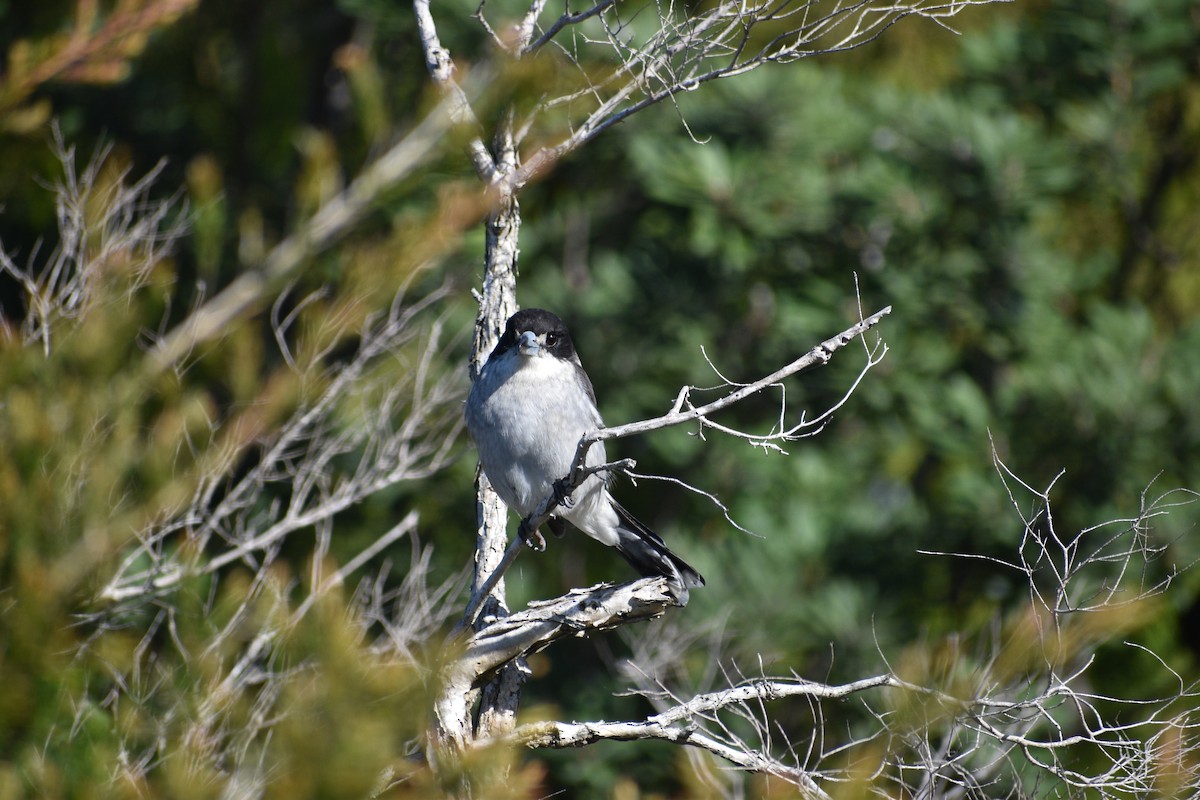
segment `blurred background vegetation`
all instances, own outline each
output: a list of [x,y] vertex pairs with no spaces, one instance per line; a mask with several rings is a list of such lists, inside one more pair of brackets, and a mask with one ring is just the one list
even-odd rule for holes
[[[1033,488],[1053,487],[1057,528],[1068,531],[1135,514],[1145,498],[1200,482],[1200,11],[1192,0],[1041,0],[977,9],[956,20],[964,35],[904,22],[866,49],[710,84],[613,129],[522,193],[521,305],[552,308],[569,322],[610,424],[663,413],[682,384],[717,384],[699,348],[732,380],[758,378],[883,304],[895,309],[880,330],[890,352],[823,432],[780,455],[678,429],[620,442],[615,452],[717,494],[759,539],[734,531],[706,500],[666,484],[620,485],[619,498],[709,578],[677,622],[726,626],[723,660],[848,681],[959,634],[977,635],[1028,600],[1024,578],[991,562],[924,555],[935,550],[1012,558],[1023,528],[993,464],[992,451]],[[27,310],[15,280],[0,282],[0,604],[0,797],[218,796],[211,743],[186,734],[221,654],[166,672],[131,669],[147,652],[199,651],[247,590],[236,573],[183,591],[171,639],[88,627],[95,592],[113,573],[135,532],[181,508],[218,443],[244,459],[256,437],[320,390],[285,363],[263,309],[167,377],[144,373],[145,329],[160,330],[257,261],[392,140],[414,126],[434,101],[408,5],[382,0],[63,2],[0,2],[0,244],[20,264],[55,245],[55,184],[64,178],[49,132],[54,120],[80,163],[110,144],[99,186],[163,166],[151,194],[169,200],[189,231],[135,294],[119,267],[107,273],[91,314],[57,323],[53,352],[22,346],[17,330]],[[349,592],[306,620],[279,655],[280,663],[320,664],[288,685],[290,713],[257,757],[271,768],[270,796],[363,796],[387,769],[414,775],[394,796],[427,796],[436,790],[405,750],[425,727],[426,682],[419,669],[372,660],[343,613]],[[468,331],[484,248],[474,174],[452,138],[339,247],[318,257],[291,289],[298,296],[324,286],[301,328],[337,317],[328,347],[351,347],[358,326],[405,282],[417,297],[448,279],[455,290],[439,307],[451,330]],[[414,507],[439,581],[451,578],[471,561],[474,459],[464,437],[455,464],[429,479],[384,490],[338,518],[328,557],[342,564]],[[508,787],[517,796],[690,796],[699,791],[676,747],[609,744],[597,750],[535,753]],[[1153,610],[1113,622],[1118,639],[1098,652],[1097,689],[1148,698],[1175,679],[1123,639],[1149,647],[1189,682],[1200,675],[1200,574],[1187,571]],[[611,719],[647,713],[614,673],[629,644],[619,637],[557,646],[535,659],[526,702],[536,714]],[[592,582],[632,578],[619,558],[580,536],[522,555],[508,581],[514,605]],[[488,72],[488,52],[466,0],[437,7],[442,38],[467,74]],[[789,406],[819,411],[842,394],[862,364],[851,355],[788,384]],[[1168,548],[1147,583],[1200,557],[1195,509],[1182,508],[1148,533]],[[302,578],[315,549],[311,539],[288,541],[282,587]],[[770,397],[740,406],[728,419],[766,429],[777,411]],[[440,368],[466,385],[466,335],[454,339]],[[141,772],[129,742],[167,743]],[[715,653],[696,646],[680,662],[702,675]],[[499,78],[481,83],[482,105],[514,91]],[[384,555],[404,573],[410,545]]]

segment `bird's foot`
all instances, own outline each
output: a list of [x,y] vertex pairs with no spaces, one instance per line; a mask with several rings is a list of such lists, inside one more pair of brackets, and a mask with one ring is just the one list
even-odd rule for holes
[[518,534],[525,543],[525,544],[536,552],[544,552],[546,548],[546,543],[544,538],[537,529],[531,529],[527,519],[521,521],[518,530]]
[[552,491],[555,502],[564,509],[570,509],[574,504],[574,499],[571,493],[571,489],[569,477],[556,480],[552,485]]

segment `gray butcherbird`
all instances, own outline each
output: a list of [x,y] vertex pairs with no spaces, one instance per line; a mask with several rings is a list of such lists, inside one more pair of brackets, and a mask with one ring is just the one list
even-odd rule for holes
[[[494,489],[508,507],[526,519],[570,472],[581,435],[602,425],[591,382],[582,367],[565,324],[553,313],[539,309],[524,309],[513,315],[470,391],[465,412],[468,429],[477,446],[481,465]],[[556,509],[550,523],[556,534],[562,531],[561,517],[601,543],[615,548],[642,576],[666,576],[680,602],[686,604],[689,589],[705,585],[701,574],[669,550],[661,538],[625,510],[609,493],[606,478],[593,473]],[[585,461],[588,467],[606,463],[603,442],[592,444]]]

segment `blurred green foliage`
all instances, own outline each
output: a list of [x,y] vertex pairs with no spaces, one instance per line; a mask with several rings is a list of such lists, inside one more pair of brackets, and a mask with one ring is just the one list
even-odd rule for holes
[[[967,643],[987,638],[998,614],[1007,642],[1021,643],[1029,625],[1024,577],[986,561],[929,556],[923,550],[1013,558],[1023,527],[992,461],[992,451],[1035,489],[1054,483],[1055,524],[1065,532],[1135,514],[1141,502],[1176,486],[1200,488],[1200,196],[1200,43],[1193,2],[1049,1],[977,10],[961,36],[903,23],[866,50],[711,84],[608,132],[523,194],[521,304],[551,307],[567,318],[610,424],[663,413],[682,384],[716,385],[699,347],[734,381],[762,376],[846,326],[862,308],[895,307],[879,331],[890,351],[823,432],[778,454],[681,429],[616,443],[609,450],[718,494],[758,539],[733,530],[707,501],[668,484],[619,485],[619,498],[709,578],[680,617],[690,624],[727,619],[726,659],[841,681],[878,671],[883,653],[907,676],[954,689],[976,668]],[[179,648],[198,654],[252,593],[242,572],[182,589],[167,632],[142,640],[148,619],[130,620],[130,630],[99,632],[78,621],[138,530],[188,501],[207,459],[236,459],[316,390],[286,369],[263,318],[239,326],[181,375],[146,378],[142,329],[157,329],[239,274],[350,179],[381,145],[416,123],[430,96],[409,9],[381,0],[145,3],[152,13],[118,46],[85,52],[78,71],[48,69],[74,28],[119,23],[119,7],[100,3],[100,21],[80,17],[90,3],[0,4],[0,45],[10,64],[0,83],[0,243],[21,262],[53,233],[53,198],[36,180],[56,177],[46,127],[52,116],[82,152],[111,139],[116,166],[139,174],[166,157],[162,194],[185,186],[191,235],[135,294],[115,271],[86,317],[65,324],[49,358],[4,329],[0,364],[0,797],[209,797],[219,790],[209,757],[257,711],[250,696],[229,699],[219,732],[195,728],[233,651],[188,661]],[[346,596],[329,595],[280,648],[286,714],[254,760],[267,766],[269,796],[363,796],[392,774],[391,796],[429,796],[437,791],[409,748],[426,726],[429,674],[379,658],[359,639]],[[429,252],[464,291],[448,314],[464,330],[471,319],[465,291],[483,260],[470,168],[452,142],[347,244],[315,261],[297,289],[329,288],[302,317],[309,355],[348,346],[366,315],[383,306]],[[515,796],[564,790],[570,796],[705,795],[676,747],[609,744],[597,751],[532,754],[506,787]],[[414,505],[435,539],[435,571],[446,577],[470,560],[473,458],[465,457],[424,485],[393,487],[340,519],[331,558],[345,560]],[[558,645],[536,661],[526,713],[580,719],[637,717],[648,710],[612,673],[627,647],[615,638]],[[1200,578],[1185,572],[1159,604],[1104,618],[1104,633],[1147,645],[1188,680],[1200,670]],[[629,574],[618,558],[580,536],[521,557],[509,580],[513,603]],[[841,396],[862,366],[852,349],[787,385],[788,409],[818,413]],[[1097,679],[1125,696],[1151,696],[1172,678],[1144,655],[1115,645],[1100,650]],[[1146,565],[1148,583],[1200,556],[1192,511],[1157,519],[1150,535],[1169,546],[1162,561]],[[445,44],[486,75],[488,48],[463,1],[437,10]],[[286,616],[313,548],[296,543],[275,606],[252,604],[257,614]],[[776,398],[759,398],[721,419],[763,431],[777,418]],[[113,705],[146,641],[160,660]],[[511,85],[481,89],[483,109],[530,99]],[[13,321],[24,312],[15,284],[0,277],[0,312]],[[171,753],[134,782],[124,764],[163,749]],[[702,674],[714,656],[702,647],[680,654],[681,665]],[[1013,645],[1014,674],[1044,654]],[[780,710],[784,730],[810,725],[805,711]],[[490,752],[473,769],[488,773],[513,755]],[[896,714],[931,715],[896,699]]]
[[[1165,60],[1186,77],[1200,51],[1188,3],[1174,6],[1174,17],[1130,13],[1123,4],[1052,3],[1036,10],[989,10],[958,44],[923,35],[921,57],[939,65],[939,81],[891,69],[906,47],[864,51],[850,69],[839,60],[756,73],[680,99],[680,111],[696,144],[666,112],[620,129],[526,197],[525,216],[543,235],[526,236],[525,261],[564,263],[563,271],[531,274],[522,286],[524,303],[560,308],[583,334],[579,348],[610,422],[662,413],[680,384],[718,384],[698,354],[700,345],[734,381],[761,376],[838,329],[855,314],[855,274],[866,313],[890,303],[896,308],[880,330],[890,352],[824,432],[780,457],[710,436],[707,444],[676,430],[613,446],[647,472],[677,475],[730,501],[735,517],[765,538],[755,541],[732,531],[703,499],[651,485],[622,491],[623,500],[714,579],[686,613],[730,615],[742,664],[762,654],[774,665],[850,679],[910,644],[924,648],[1028,599],[1024,577],[988,562],[922,555],[920,549],[1013,558],[1022,525],[991,462],[990,449],[1038,490],[1064,470],[1052,493],[1058,528],[1070,531],[1135,513],[1144,499],[1200,481],[1196,351],[1200,336],[1196,140],[1200,130],[1195,79],[1159,83]],[[1197,674],[1198,580],[1185,573],[1166,604],[1134,619],[1132,639],[1149,642],[1185,675]],[[789,384],[788,403],[818,412],[839,396],[861,363],[840,354],[833,365]],[[1122,647],[1102,651],[1106,688],[1152,694],[1175,680]],[[1169,550],[1146,574],[1160,578],[1198,557],[1193,512],[1156,520],[1153,536]],[[724,417],[764,430],[776,419],[765,401]],[[1155,26],[1174,43],[1172,51],[1144,47]]]

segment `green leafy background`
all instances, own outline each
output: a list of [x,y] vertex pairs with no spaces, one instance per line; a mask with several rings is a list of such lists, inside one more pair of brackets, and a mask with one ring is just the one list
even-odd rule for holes
[[[638,459],[639,471],[676,476],[719,496],[754,537],[735,530],[704,497],[649,480],[617,487],[621,500],[709,579],[676,621],[726,626],[726,660],[843,681],[880,671],[883,659],[934,651],[956,631],[979,632],[1029,599],[1023,579],[991,562],[932,556],[924,550],[1012,557],[1023,531],[991,454],[1037,490],[1053,484],[1056,524],[1064,532],[1135,514],[1141,502],[1177,486],[1200,490],[1200,34],[1194,2],[1045,1],[974,9],[956,20],[963,36],[908,19],[865,49],[721,81],[630,119],[562,163],[522,194],[520,304],[552,308],[570,323],[608,423],[662,414],[683,384],[716,385],[700,349],[733,381],[761,377],[877,307],[894,306],[879,331],[889,352],[822,432],[776,453],[678,428],[615,443],[609,452]],[[11,70],[0,106],[0,242],[21,260],[53,232],[51,117],[81,155],[111,141],[110,164],[141,174],[165,158],[160,194],[184,193],[191,231],[165,273],[135,305],[112,301],[64,334],[50,358],[4,338],[0,360],[0,797],[211,796],[182,755],[165,760],[136,790],[111,779],[124,740],[188,716],[208,664],[200,660],[151,693],[134,721],[97,712],[83,730],[71,730],[79,697],[99,697],[137,641],[114,633],[100,656],[72,657],[89,632],[74,623],[137,529],[188,495],[197,465],[178,457],[180,441],[214,436],[206,422],[256,408],[268,427],[304,398],[304,386],[272,384],[282,365],[262,318],[237,327],[177,380],[144,381],[137,331],[196,302],[198,285],[222,287],[355,174],[384,141],[412,127],[433,101],[409,7],[379,0],[216,1],[160,26],[109,80],[54,79],[21,92]],[[282,796],[361,796],[426,723],[423,681],[398,669],[363,670],[345,620],[333,608],[288,642],[288,657],[320,664],[329,680],[296,685],[291,714],[270,746]],[[484,232],[473,216],[436,229],[450,198],[477,190],[462,150],[450,141],[349,240],[311,265],[300,287],[331,286],[332,301],[386,302],[426,247],[438,260],[417,286],[451,277],[458,290],[447,311],[463,332],[474,318],[468,289],[480,278]],[[676,747],[616,745],[524,757],[512,792],[576,797],[693,796],[697,789]],[[458,462],[423,485],[386,491],[339,520],[332,558],[347,559],[414,505],[441,577],[470,561],[473,458],[464,436]],[[534,660],[527,713],[576,719],[637,717],[648,711],[614,673],[629,644],[617,636],[555,647]],[[1192,681],[1200,654],[1200,576],[1182,574],[1162,603],[1112,624]],[[618,557],[575,535],[520,558],[509,581],[513,603],[631,574]],[[35,49],[68,29],[71,4],[0,2],[0,50]],[[1169,689],[1173,677],[1117,641],[1099,652],[1098,687],[1136,698]],[[864,362],[853,346],[830,365],[787,382],[788,408],[818,413],[841,396]],[[465,1],[436,7],[444,41],[469,73],[491,58]],[[1170,546],[1148,581],[1200,557],[1193,509],[1157,520],[1153,536]],[[484,114],[551,78],[536,69],[479,89]],[[727,411],[720,421],[765,431],[778,414],[775,395]],[[11,320],[23,313],[15,285],[0,280],[0,309]],[[699,647],[679,659],[700,674],[714,655]],[[465,343],[443,367],[465,377]],[[234,575],[215,589],[234,603],[240,590]],[[312,730],[325,730],[336,747],[312,749]],[[292,561],[300,572],[312,543],[296,543]],[[211,619],[179,634],[203,643]],[[416,777],[404,790],[421,797],[436,790]],[[180,752],[198,746],[167,724]]]

